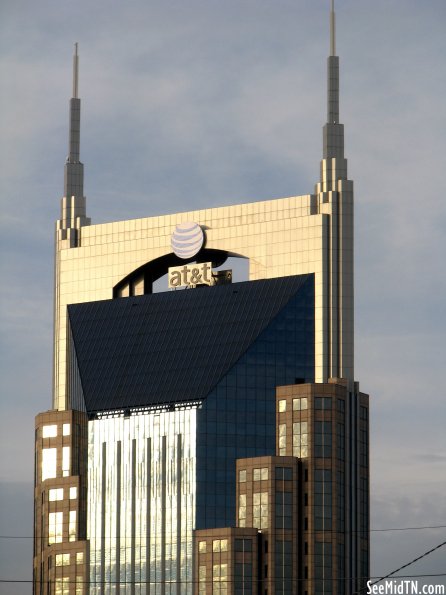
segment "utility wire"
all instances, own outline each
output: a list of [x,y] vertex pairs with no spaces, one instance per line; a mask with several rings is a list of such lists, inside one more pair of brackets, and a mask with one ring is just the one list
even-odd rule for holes
[[435,551],[446,545],[446,540],[433,548],[427,551],[421,555],[393,571],[382,577],[376,580],[372,583],[356,592],[354,595],[358,595],[363,592],[367,587],[367,589],[371,586],[380,582],[394,575],[401,570],[413,564],[423,558],[429,555]]
[[[150,581],[145,580],[137,581],[76,581],[76,579],[71,579],[65,582],[73,584],[77,582],[77,584],[102,585],[118,585],[136,584],[134,583],[143,584],[149,583],[153,585],[173,583],[177,583],[191,585],[200,583],[197,579],[193,580],[179,581]],[[55,583],[55,578],[49,580],[41,581],[29,579],[0,579],[0,583],[34,583],[38,584],[42,582],[45,583]],[[421,578],[436,578],[446,576],[446,573],[439,573],[437,574],[426,574],[400,575],[394,578],[406,579]],[[325,579],[320,579],[326,582],[334,582],[340,580],[348,581],[351,580],[365,580],[365,577],[344,577],[341,579],[337,578]],[[302,581],[317,580],[314,578],[296,578],[291,580],[293,583]],[[229,579],[225,580],[220,580],[219,583],[231,583],[235,582],[234,579]],[[366,577],[373,580],[379,577]],[[361,592],[357,592],[353,595],[356,595]],[[56,577],[60,579],[64,577]]]
[[[389,528],[371,529],[370,528],[369,532],[387,532],[410,531],[421,530],[438,529],[442,529],[446,528],[446,525],[430,525],[428,526],[406,527]],[[324,529],[319,531],[305,531],[305,534],[328,533],[336,533],[344,535],[348,534],[357,533],[363,533],[365,532],[361,530],[353,531],[344,532],[346,531],[341,531]],[[44,535],[39,538],[34,536],[24,536],[4,535],[0,535],[0,539],[48,539]],[[120,538],[123,539],[130,538],[129,536],[125,536],[121,535]],[[114,539],[110,536],[104,539]],[[115,539],[119,539],[116,536]],[[366,530],[365,533],[368,533]]]

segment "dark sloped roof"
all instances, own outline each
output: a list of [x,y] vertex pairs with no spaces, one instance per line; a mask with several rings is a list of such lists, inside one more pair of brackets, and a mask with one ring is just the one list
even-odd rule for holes
[[143,296],[70,305],[68,311],[87,411],[92,412],[203,399],[236,362],[271,321],[313,275],[304,275],[161,293]]

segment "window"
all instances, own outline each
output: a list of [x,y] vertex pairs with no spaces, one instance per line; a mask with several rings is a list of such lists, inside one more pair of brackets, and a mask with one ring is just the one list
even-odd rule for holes
[[[253,585],[252,580],[252,567],[251,554],[246,552],[234,564],[234,595],[243,595],[251,594]],[[242,552],[244,550],[240,548],[238,551]],[[244,540],[237,540],[243,543]]]
[[302,458],[308,457],[308,423],[305,421],[301,422],[293,422],[293,456],[297,457]]
[[64,423],[62,427],[62,432],[63,436],[69,436],[71,432],[71,428],[69,423]]
[[298,411],[307,410],[308,406],[308,402],[307,397],[304,397],[300,398],[294,398],[293,401],[293,409],[294,411]]
[[338,528],[339,531],[345,531],[345,475],[343,471],[336,471],[337,481],[337,506]]
[[63,500],[63,495],[64,491],[63,488],[59,488],[55,489],[50,489],[48,493],[49,495],[49,501],[58,501]]
[[70,511],[69,514],[69,541],[75,541],[76,539],[76,522],[77,518],[76,511]]
[[84,552],[77,552],[76,555],[76,564],[80,564],[79,565],[84,563]]
[[48,426],[43,426],[42,431],[42,438],[48,438],[57,437],[57,425],[46,425]]
[[251,552],[252,550],[252,540],[250,539],[235,539],[234,549],[238,552]]
[[240,494],[239,497],[239,526],[241,527],[245,527],[246,525],[246,494]]
[[276,491],[276,506],[275,515],[276,529],[292,529],[292,492]]
[[284,399],[282,399],[278,401],[278,411],[281,412],[285,412],[286,410],[286,400]]
[[70,554],[68,553],[63,553],[61,554],[56,554],[55,559],[55,565],[58,566],[66,566],[70,564]]
[[66,446],[62,448],[62,474],[64,477],[70,475],[70,446]]
[[227,551],[228,547],[228,540],[226,539],[216,539],[218,540],[213,540],[213,552],[223,552]]
[[367,538],[368,533],[369,529],[369,518],[368,511],[369,513],[368,492],[368,479],[362,476],[360,479],[360,533],[362,538]]
[[253,480],[256,481],[267,480],[268,478],[268,468],[266,467],[264,468],[255,468],[253,471]]
[[367,430],[361,429],[359,433],[360,433],[360,465],[364,467],[367,467],[368,463],[368,435]]
[[245,470],[240,470],[239,473],[239,482],[241,483],[245,483],[247,480],[247,471]]
[[316,469],[314,472],[314,486],[315,490],[314,499],[315,531],[332,530],[332,474],[331,470],[323,469]]
[[344,461],[345,459],[345,427],[343,423],[338,422],[337,425],[337,457],[339,460]]
[[[199,595],[206,595],[206,566],[204,565],[200,565],[199,568]],[[203,543],[207,543],[205,542],[200,542]]]
[[331,542],[321,542],[315,541],[315,554],[314,558],[315,568],[315,575],[316,579],[315,583],[316,587],[316,592],[324,594],[333,592],[332,583],[332,546]]
[[65,577],[61,578],[56,578],[55,585],[55,595],[69,595],[70,589],[70,581],[69,577]]
[[49,527],[48,530],[48,541],[49,545],[56,543],[62,542],[63,522],[63,512],[56,512],[54,513],[49,513],[48,522]]
[[292,480],[292,468],[288,467],[276,467],[275,472],[276,477],[276,481],[288,481]]
[[42,449],[42,481],[51,478],[55,478],[57,473],[57,448],[48,448],[46,449]]
[[367,420],[368,418],[368,411],[366,407],[362,406],[360,406],[360,418],[363,420]]
[[268,528],[268,492],[253,492],[253,526],[259,529],[264,529]]
[[76,586],[75,595],[83,595],[83,581],[84,583],[83,577],[78,575],[77,577],[76,575]]
[[226,563],[224,564],[213,564],[213,595],[225,595],[228,591],[227,586],[228,582],[227,565]]
[[332,406],[332,401],[330,397],[316,397],[315,400],[315,409],[318,410],[331,410]]
[[199,553],[206,553],[207,547],[207,542],[205,541],[200,541],[199,544]]
[[345,411],[345,403],[344,399],[339,399],[338,397],[337,402],[337,408],[339,412],[344,413]]
[[279,424],[278,428],[279,430],[279,456],[286,456],[286,424]]
[[326,422],[316,421],[314,425],[315,429],[314,442],[314,453],[316,457],[331,457],[332,451],[332,434],[331,423],[330,421]]
[[275,563],[275,593],[283,595],[293,592],[292,575],[292,542],[287,540],[286,541],[276,540]]
[[72,499],[76,499],[77,497],[77,487],[75,486],[71,487],[70,486],[69,494],[69,498]]

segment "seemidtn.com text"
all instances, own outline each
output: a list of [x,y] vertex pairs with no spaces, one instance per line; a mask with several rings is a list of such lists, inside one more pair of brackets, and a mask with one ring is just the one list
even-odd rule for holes
[[379,595],[445,595],[445,585],[419,585],[419,581],[406,579],[404,580],[390,580],[384,581],[379,584],[373,584],[371,580],[367,582],[368,594]]

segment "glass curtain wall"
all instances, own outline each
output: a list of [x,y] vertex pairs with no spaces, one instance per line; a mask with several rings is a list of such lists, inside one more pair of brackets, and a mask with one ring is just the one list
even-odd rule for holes
[[90,541],[90,593],[97,595],[114,594],[136,594],[167,595],[192,593],[192,532],[195,520],[196,430],[196,408],[185,408],[180,410],[104,417],[89,422],[89,478],[88,537]]

